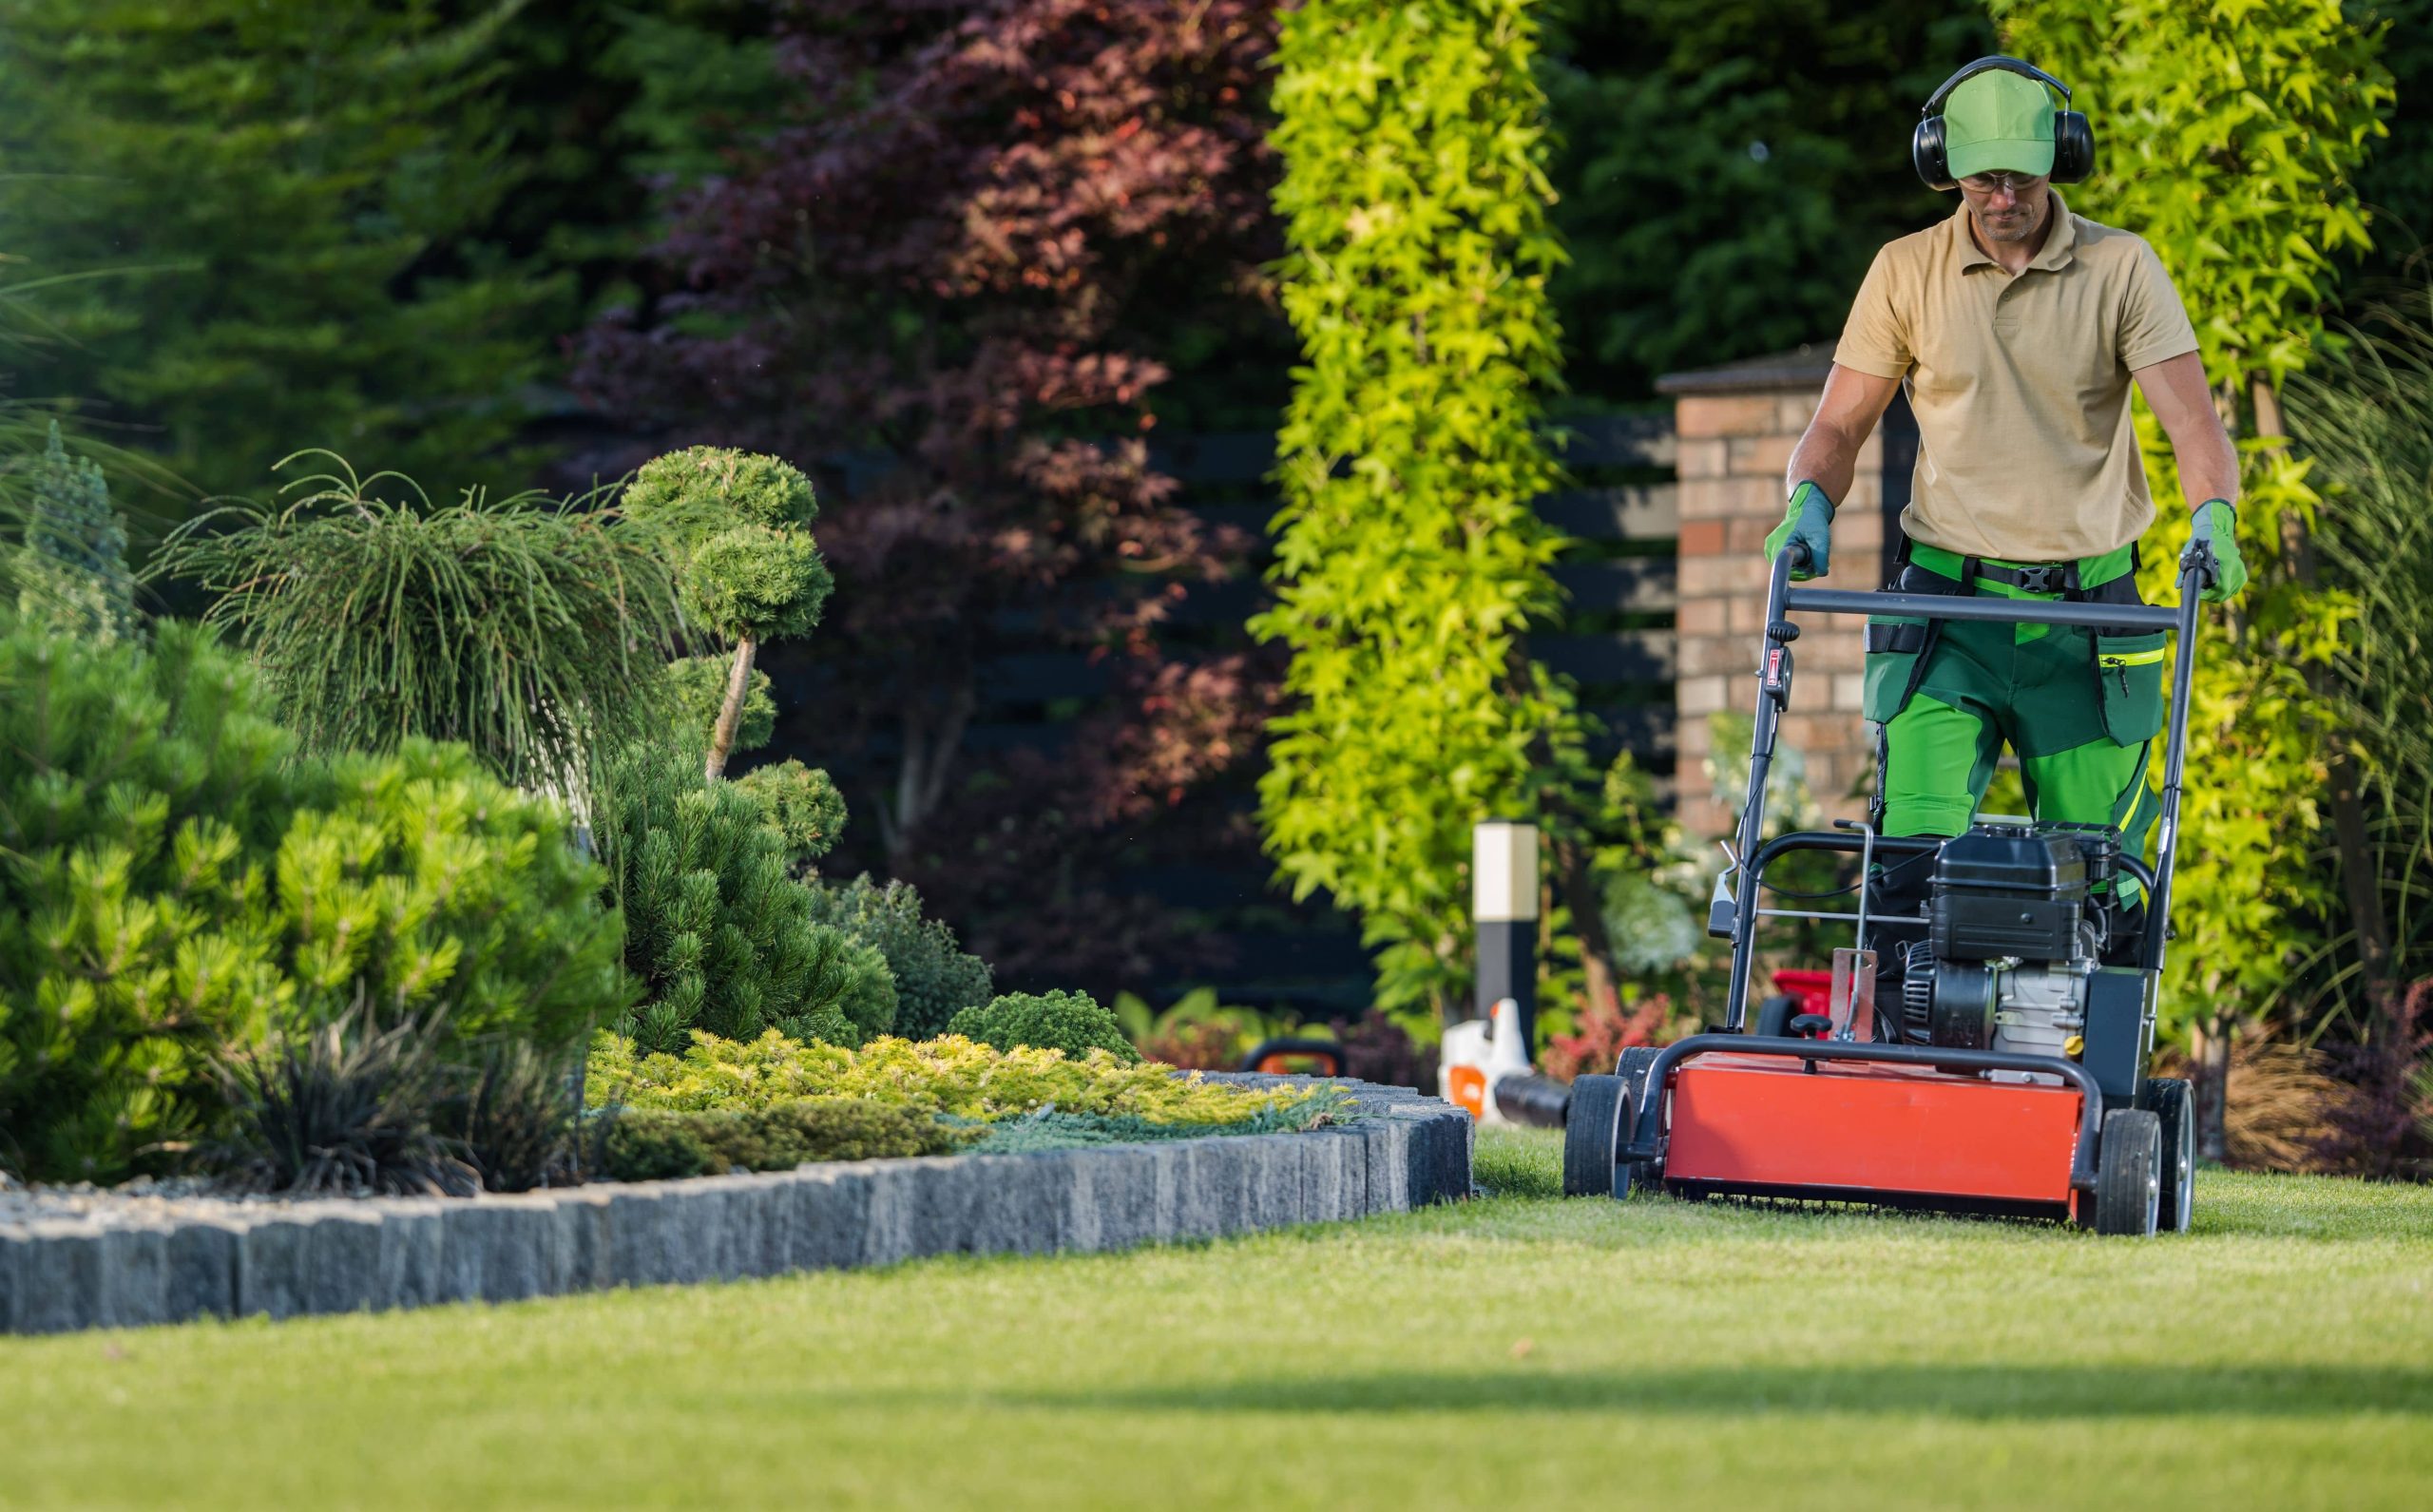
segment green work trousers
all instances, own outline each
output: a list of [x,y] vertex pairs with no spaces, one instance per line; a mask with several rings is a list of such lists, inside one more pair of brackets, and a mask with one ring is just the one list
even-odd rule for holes
[[[2108,825],[2121,833],[2123,852],[2140,857],[2159,805],[2146,779],[2152,745],[2162,722],[2165,632],[2117,634],[2078,627],[1876,618],[1868,628],[1865,717],[1882,726],[1876,823],[1883,835],[1956,835],[1968,829],[2005,745],[2018,755],[2032,816],[2040,820]],[[2010,572],[2020,564],[1974,563],[1915,544],[1896,588],[1910,593],[1958,593],[2055,601],[2062,592],[2036,592],[1982,574],[1984,566]],[[2132,551],[2126,548],[2076,564],[2080,600],[2136,604]],[[1870,890],[1869,911],[1896,919],[1914,917],[1924,898],[1927,858],[1886,867]],[[1877,943],[1880,971],[1897,975],[1896,947],[1908,929],[1895,928]],[[2136,883],[2122,879],[2121,907],[2136,904]]]

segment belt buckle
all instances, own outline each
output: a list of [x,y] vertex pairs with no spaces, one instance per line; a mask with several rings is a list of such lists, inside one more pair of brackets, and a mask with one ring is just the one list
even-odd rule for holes
[[2067,590],[2066,565],[2040,564],[2025,565],[2016,569],[2016,585],[2024,590],[2033,593],[2058,593]]

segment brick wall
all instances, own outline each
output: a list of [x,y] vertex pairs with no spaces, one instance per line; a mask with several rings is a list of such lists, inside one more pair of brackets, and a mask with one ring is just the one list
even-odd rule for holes
[[[1709,717],[1721,710],[1753,710],[1766,583],[1762,540],[1784,516],[1784,472],[1792,448],[1813,414],[1830,353],[1805,349],[1788,357],[1670,376],[1661,385],[1675,394],[1679,512],[1676,713],[1678,815],[1692,838],[1729,835],[1735,816],[1714,802],[1706,765],[1712,744]],[[1780,725],[1780,740],[1805,756],[1810,787],[1827,817],[1863,817],[1867,799],[1848,795],[1872,779],[1872,737],[1860,717],[1863,660],[1862,622],[1851,617],[1810,617],[1802,622],[1791,702]],[[1860,453],[1854,481],[1834,520],[1832,570],[1820,585],[1870,591],[1883,585],[1886,434],[1881,427]],[[1729,752],[1730,771],[1745,768],[1746,748]]]

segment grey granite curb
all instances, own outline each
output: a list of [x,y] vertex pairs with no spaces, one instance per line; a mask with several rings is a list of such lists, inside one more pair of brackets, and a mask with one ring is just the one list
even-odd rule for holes
[[[42,1333],[177,1322],[201,1316],[287,1316],[405,1308],[867,1266],[947,1254],[1098,1252],[1398,1212],[1471,1195],[1472,1120],[1457,1108],[1409,1090],[1338,1080],[1360,1109],[1355,1120],[1308,1133],[1222,1137],[996,1156],[963,1156],[808,1165],[787,1172],[582,1187],[459,1200],[403,1198],[220,1205],[205,1215],[114,1221],[104,1215],[0,1225],[0,1333]],[[1225,1075],[1210,1079],[1261,1085],[1312,1084],[1315,1078]]]

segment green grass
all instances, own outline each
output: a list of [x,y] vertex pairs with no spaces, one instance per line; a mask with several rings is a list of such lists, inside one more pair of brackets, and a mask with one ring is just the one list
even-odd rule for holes
[[577,1504],[1366,1507],[2009,1506],[2425,1507],[2433,1482],[2433,1190],[2210,1173],[2200,1178],[2197,1234],[2138,1244],[2050,1228],[1935,1218],[1558,1198],[1552,1139],[1489,1135],[1479,1162],[1488,1199],[1396,1218],[1110,1256],[922,1262],[890,1271],[430,1311],[0,1342],[0,1504]]

